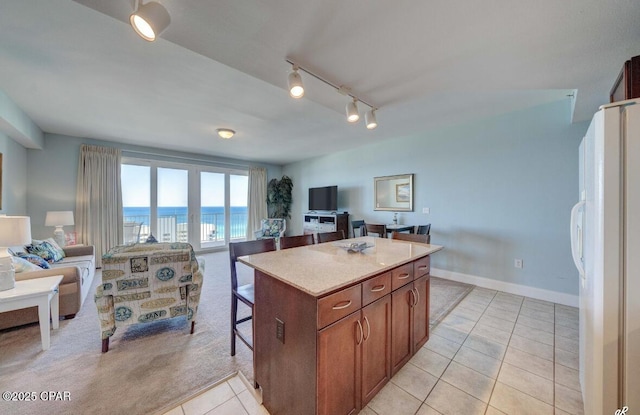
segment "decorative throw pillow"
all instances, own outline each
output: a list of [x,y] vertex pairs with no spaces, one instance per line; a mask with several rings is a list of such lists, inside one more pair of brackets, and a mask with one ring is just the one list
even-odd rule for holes
[[22,258],[14,255],[11,259],[16,273],[28,272],[41,270],[42,268]]
[[41,257],[45,260],[51,263],[59,261],[63,259],[61,255],[46,241],[44,241],[37,245],[32,244],[30,245],[26,245],[25,249],[28,253],[35,254]]
[[37,255],[25,253],[23,252],[19,252],[15,255],[26,260],[42,269],[49,269],[51,268],[48,262],[43,259],[43,258]]
[[59,254],[63,259],[66,255],[64,251],[53,238],[49,238],[45,240],[45,241],[49,243],[58,254]]

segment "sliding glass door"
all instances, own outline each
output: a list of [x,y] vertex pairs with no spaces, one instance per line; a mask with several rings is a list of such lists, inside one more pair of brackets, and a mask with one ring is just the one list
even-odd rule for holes
[[136,159],[125,159],[122,166],[123,214],[125,223],[132,222],[142,223],[140,240],[144,242],[150,233],[160,242],[187,242],[193,245],[196,250],[224,247],[231,241],[244,240],[246,236],[248,176],[246,171]]

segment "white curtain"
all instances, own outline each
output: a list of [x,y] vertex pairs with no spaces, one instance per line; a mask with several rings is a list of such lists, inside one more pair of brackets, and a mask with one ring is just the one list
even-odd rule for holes
[[267,205],[266,201],[267,195],[267,173],[265,168],[259,167],[252,167],[249,169],[248,182],[248,213],[247,232],[246,236],[247,240],[251,240],[255,239],[254,232],[260,229],[261,224],[261,220],[267,218]]
[[86,145],[81,145],[78,169],[75,219],[75,227],[80,244],[95,245],[96,266],[101,267],[102,255],[111,248],[120,244],[122,240],[123,226],[121,180],[121,153],[120,149]]

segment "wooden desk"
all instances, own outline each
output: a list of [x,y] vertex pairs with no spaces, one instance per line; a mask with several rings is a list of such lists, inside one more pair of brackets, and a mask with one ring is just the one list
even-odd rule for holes
[[[316,414],[329,415],[358,413],[408,360],[427,342],[429,335],[430,254],[441,250],[442,246],[419,244],[384,238],[362,237],[330,243],[307,246],[241,257],[239,261],[255,268],[254,351],[255,381],[262,387],[263,404],[271,414]],[[349,253],[337,245],[356,241],[364,241],[373,246],[362,253]]]
[[55,276],[16,281],[14,289],[0,291],[0,312],[4,312],[9,311],[37,306],[38,310],[42,347],[44,351],[50,349],[50,315],[53,329],[59,328],[59,304],[58,287],[64,276],[59,276]]

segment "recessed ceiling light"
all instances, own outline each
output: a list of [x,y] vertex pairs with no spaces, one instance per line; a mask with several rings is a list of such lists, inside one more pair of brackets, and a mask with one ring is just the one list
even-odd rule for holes
[[230,129],[223,128],[219,128],[215,131],[217,131],[218,136],[224,139],[229,139],[233,137],[235,133],[235,131]]

